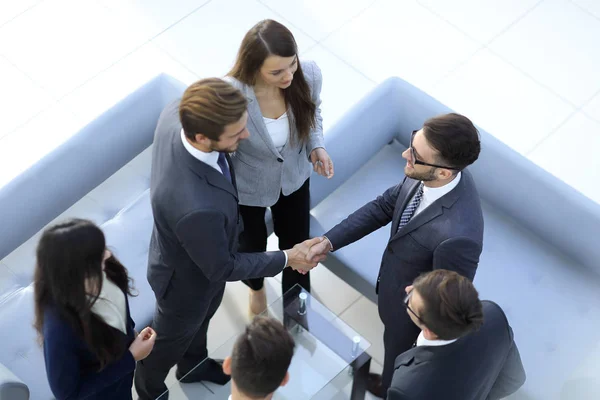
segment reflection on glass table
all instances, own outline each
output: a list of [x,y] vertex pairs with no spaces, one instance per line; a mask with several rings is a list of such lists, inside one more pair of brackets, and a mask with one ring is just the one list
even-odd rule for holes
[[[273,396],[273,400],[299,400],[316,399],[321,400],[364,399],[371,358],[365,351],[371,344],[297,284],[268,307],[262,315],[280,320],[295,339],[296,346],[294,354],[289,370],[290,380],[286,385],[278,389]],[[163,400],[205,399],[210,400],[227,400],[231,392],[230,383],[224,386],[215,385],[209,382],[187,383],[176,382],[158,399]],[[224,359],[231,354],[235,341],[241,332],[237,332],[209,356],[214,359]],[[201,367],[201,362],[196,368]]]

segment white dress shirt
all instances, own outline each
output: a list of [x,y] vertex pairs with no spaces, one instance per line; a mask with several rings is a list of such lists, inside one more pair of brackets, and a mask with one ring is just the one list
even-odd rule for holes
[[456,341],[458,339],[446,340],[429,340],[424,337],[423,331],[421,331],[418,337],[416,342],[416,346],[441,346],[445,345],[450,344]]
[[[186,150],[195,158],[200,161],[205,163],[212,167],[220,173],[222,173],[222,171],[218,164],[219,152],[214,151],[206,153],[197,149],[188,142],[183,129],[181,131],[181,136],[182,142]],[[285,261],[284,268],[288,265],[288,255],[284,252],[285,257]]]
[[[437,200],[442,197],[448,193],[456,187],[460,181],[461,177],[461,172],[459,172],[453,180],[447,184],[443,186],[435,188],[431,188],[426,186],[423,187],[423,196],[420,203],[418,208],[415,211],[412,217],[413,218]],[[408,204],[412,201],[413,197]]]
[[219,152],[213,151],[207,153],[199,150],[190,144],[187,139],[182,128],[181,132],[181,136],[182,142],[187,151],[195,158],[216,169],[220,174],[222,171],[218,164]]

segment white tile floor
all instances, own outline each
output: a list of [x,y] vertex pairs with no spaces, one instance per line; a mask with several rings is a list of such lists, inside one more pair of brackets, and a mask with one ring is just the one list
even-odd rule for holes
[[[400,76],[466,115],[495,136],[592,199],[600,203],[600,162],[596,154],[600,143],[600,0],[171,0],[3,0],[0,4],[0,104],[3,111],[0,129],[0,186],[7,182],[150,77],[164,71],[187,83],[208,75],[223,75],[230,68],[245,30],[262,18],[274,18],[286,24],[296,35],[302,57],[316,60],[322,69],[324,78],[322,110],[327,130],[347,109],[378,83],[392,75]],[[382,363],[381,327],[374,305],[322,268],[314,274],[315,294],[373,342],[372,354],[377,362]],[[229,287],[228,294],[211,330],[211,346],[219,346],[220,335],[245,320],[246,291],[240,284]],[[271,281],[269,296],[274,298],[280,291],[277,281]]]

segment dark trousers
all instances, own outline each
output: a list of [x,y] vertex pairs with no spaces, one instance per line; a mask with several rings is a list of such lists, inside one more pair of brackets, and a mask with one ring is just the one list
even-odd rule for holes
[[[309,238],[310,210],[310,203],[309,178],[305,183],[296,191],[287,196],[281,194],[277,202],[271,208],[275,233],[279,240],[279,248],[284,250],[292,248],[296,244],[303,242]],[[244,230],[240,235],[239,252],[265,252],[267,245],[267,228],[265,222],[265,207],[241,206],[240,211],[244,225]],[[310,279],[309,274],[303,275],[290,268],[284,268],[282,275],[282,293],[286,292],[296,284],[300,284],[305,290],[310,291]],[[264,283],[264,278],[244,280],[242,281],[253,290],[258,290],[262,288]]]
[[421,330],[411,321],[409,316],[404,311],[404,315],[399,315],[397,320],[393,324],[385,325],[383,338],[384,344],[384,361],[382,375],[382,385],[386,390],[390,387],[394,371],[394,366],[396,358],[405,351],[411,349]]
[[[192,312],[193,307],[179,307],[162,300],[157,302],[156,310],[153,323],[153,327],[157,334],[155,345],[149,356],[138,363],[135,372],[135,387],[140,400],[155,400],[167,390],[164,380],[172,367],[177,364],[178,373],[182,376],[194,369],[201,361],[208,357],[207,344],[207,333],[210,320],[214,315],[220,305],[225,288],[223,283],[223,288],[215,293],[217,294],[202,304],[195,304],[196,309]],[[167,400],[169,395],[161,397],[161,400]]]

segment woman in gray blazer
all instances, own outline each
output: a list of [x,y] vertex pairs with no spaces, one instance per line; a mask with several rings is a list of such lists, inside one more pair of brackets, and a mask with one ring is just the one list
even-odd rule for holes
[[[244,37],[234,67],[225,78],[248,97],[248,129],[251,137],[241,142],[232,159],[236,176],[241,215],[245,227],[240,237],[240,252],[262,252],[266,250],[267,240],[267,230],[264,219],[266,207],[270,207],[273,218],[274,231],[278,238],[280,248],[290,248],[294,245],[308,239],[310,215],[309,179],[312,167],[318,173],[329,178],[333,177],[333,164],[324,147],[322,120],[320,113],[320,94],[322,83],[321,71],[314,62],[299,62],[296,42],[291,32],[284,25],[272,20],[263,20],[254,26]],[[263,278],[244,281],[250,288],[250,309],[255,315],[266,309],[266,293],[263,286]],[[297,283],[310,291],[310,277],[285,268],[282,279],[282,288],[284,293]]]

